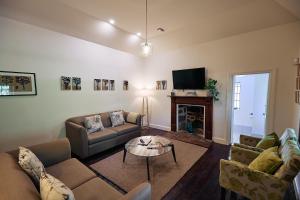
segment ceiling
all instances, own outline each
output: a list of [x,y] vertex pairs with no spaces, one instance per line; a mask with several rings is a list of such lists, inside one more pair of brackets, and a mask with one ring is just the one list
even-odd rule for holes
[[[300,19],[300,0],[148,0],[149,14],[149,33],[150,41],[155,47],[155,51],[160,51],[183,47],[184,46],[218,39],[230,36],[283,24],[294,22]],[[31,0],[0,0],[0,15],[35,25],[97,43],[113,48],[132,53],[138,54],[140,46],[138,45],[144,40],[133,35],[138,32],[142,32],[142,37],[145,37],[145,0]],[[103,23],[112,18],[116,21],[115,26]],[[165,28],[166,32],[160,32],[156,30],[159,27]]]

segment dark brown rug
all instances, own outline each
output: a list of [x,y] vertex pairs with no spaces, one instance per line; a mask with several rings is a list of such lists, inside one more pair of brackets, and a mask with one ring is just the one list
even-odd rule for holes
[[[150,181],[152,188],[152,199],[157,200],[162,198],[183,176],[206,151],[206,148],[196,145],[183,142],[176,140],[171,140],[175,146],[175,150],[177,159],[177,163],[174,162],[171,151],[161,156],[155,157],[150,159],[150,175],[151,179]],[[123,151],[121,151],[107,158],[95,163],[90,166],[94,170],[126,191],[130,191],[141,183],[146,182],[147,178],[146,162],[145,158],[135,156],[128,153],[124,164],[122,161]]]

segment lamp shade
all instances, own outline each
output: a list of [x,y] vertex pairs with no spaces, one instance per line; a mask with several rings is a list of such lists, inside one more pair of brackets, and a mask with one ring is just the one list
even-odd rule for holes
[[151,43],[147,42],[145,42],[141,44],[142,48],[142,55],[146,57],[150,55],[151,55],[152,51],[152,47]]

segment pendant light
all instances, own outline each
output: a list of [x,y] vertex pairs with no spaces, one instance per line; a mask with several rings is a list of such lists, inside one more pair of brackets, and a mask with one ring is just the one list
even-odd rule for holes
[[152,48],[151,43],[148,42],[148,0],[146,0],[146,31],[145,35],[146,33],[146,38],[144,43],[141,44],[142,48],[142,55],[146,57],[150,55],[152,52]]

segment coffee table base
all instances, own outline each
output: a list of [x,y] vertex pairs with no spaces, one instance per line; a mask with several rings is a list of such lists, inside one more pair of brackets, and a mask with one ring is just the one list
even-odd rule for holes
[[[150,182],[150,178],[149,163],[149,157],[146,157],[147,171],[148,182],[149,180]],[[175,153],[175,149],[174,144],[170,144],[171,148],[172,148],[172,152],[173,158],[176,164],[177,162]],[[124,148],[123,159],[123,164],[125,161],[127,152],[126,148]]]

